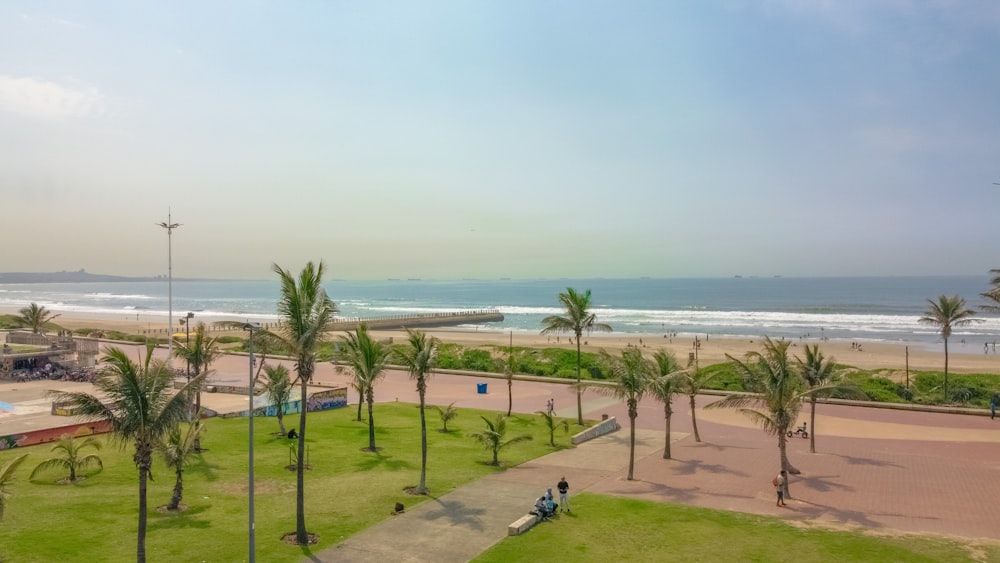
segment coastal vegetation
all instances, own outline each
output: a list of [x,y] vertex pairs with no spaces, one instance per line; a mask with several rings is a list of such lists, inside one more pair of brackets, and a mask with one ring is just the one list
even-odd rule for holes
[[374,406],[375,402],[374,392],[376,383],[384,376],[391,350],[373,338],[368,331],[366,325],[362,324],[354,331],[348,332],[341,340],[344,350],[343,361],[350,370],[353,378],[353,385],[363,400],[359,402],[358,421],[360,421],[360,406],[362,402],[367,405],[368,423],[368,446],[364,451],[373,452],[378,452],[375,437]]
[[428,379],[437,361],[438,340],[432,337],[428,338],[426,334],[420,331],[408,330],[408,345],[397,356],[398,361],[406,368],[410,376],[416,383],[419,399],[419,408],[421,439],[421,467],[419,483],[413,491],[414,494],[427,494],[426,479],[427,458],[428,452],[426,418],[426,395]]
[[30,305],[19,310],[19,320],[20,326],[31,329],[34,334],[44,334],[54,319],[60,316],[60,314],[54,314],[45,307],[32,302]]
[[649,384],[649,394],[664,405],[665,433],[663,459],[671,459],[671,421],[673,412],[672,401],[675,395],[683,392],[686,375],[686,371],[682,369],[674,354],[664,350],[659,350],[654,354],[655,372]]
[[975,322],[979,322],[983,320],[974,318],[975,312],[967,308],[965,300],[957,295],[949,297],[941,294],[937,300],[928,300],[929,306],[923,316],[919,318],[919,322],[937,327],[943,340],[944,346],[944,397],[950,397],[948,381],[949,353],[948,344],[953,328],[967,326]]
[[[263,432],[255,434],[256,515],[257,561],[297,562],[389,517],[395,502],[404,502],[406,507],[433,500],[430,496],[411,496],[404,490],[419,480],[421,445],[414,432],[419,425],[419,411],[413,403],[378,403],[380,453],[375,456],[358,450],[367,437],[367,428],[354,422],[352,408],[310,413],[310,429],[307,438],[311,462],[309,497],[310,531],[320,536],[320,543],[304,549],[279,541],[296,509],[293,499],[296,476],[285,469],[288,462],[287,439]],[[122,540],[122,534],[135,534],[137,515],[135,506],[122,499],[135,498],[136,474],[133,451],[106,447],[102,452],[105,471],[68,487],[24,481],[24,466],[31,466],[48,457],[50,444],[0,451],[0,467],[22,454],[28,456],[15,477],[5,519],[0,527],[0,559],[7,561],[127,561],[135,554],[134,545]],[[184,512],[159,512],[150,506],[147,545],[150,560],[175,561],[190,561],[195,553],[198,561],[227,561],[247,559],[247,452],[248,430],[246,418],[204,420],[207,431],[213,436],[213,448],[195,456],[184,471]],[[468,436],[482,427],[481,415],[493,418],[496,411],[461,409],[461,416],[449,423],[449,433],[428,432],[428,487],[437,497],[471,481],[503,470],[485,464],[481,446]],[[508,436],[527,434],[534,439],[512,445],[501,452],[504,465],[515,465],[551,452],[541,416],[518,414],[505,420]],[[175,484],[174,473],[158,455],[153,457],[152,470],[157,479],[148,483],[150,498],[170,499]],[[569,447],[569,437],[556,434],[557,448]],[[81,515],[87,515],[87,525],[81,524]]]
[[641,349],[633,347],[628,347],[618,356],[604,354],[604,360],[612,374],[610,386],[593,387],[597,391],[625,402],[629,421],[629,459],[627,480],[632,481],[634,476],[635,440],[635,424],[638,413],[638,403],[648,391],[655,373],[653,363],[643,357]]

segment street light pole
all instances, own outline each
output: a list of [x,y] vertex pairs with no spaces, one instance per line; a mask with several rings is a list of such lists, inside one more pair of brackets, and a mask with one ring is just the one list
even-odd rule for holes
[[253,342],[253,332],[255,328],[260,328],[260,324],[247,322],[242,328],[249,331],[248,345],[249,349],[249,370],[248,391],[249,407],[248,411],[249,419],[249,485],[248,490],[249,512],[249,563],[255,563],[255,534],[254,511],[254,392],[254,365]]
[[170,209],[168,207],[168,221],[156,224],[167,230],[168,236],[168,366],[172,371],[173,367],[173,339],[172,316],[172,231],[181,224],[172,222]]

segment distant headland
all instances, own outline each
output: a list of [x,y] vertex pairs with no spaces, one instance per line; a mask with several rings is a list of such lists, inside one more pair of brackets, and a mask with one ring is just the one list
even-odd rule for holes
[[[88,273],[83,269],[75,271],[66,271],[42,273],[34,272],[0,272],[0,284],[37,283],[74,283],[97,282],[136,282],[165,280],[167,276],[141,277],[134,277]],[[180,278],[173,278],[179,281]]]

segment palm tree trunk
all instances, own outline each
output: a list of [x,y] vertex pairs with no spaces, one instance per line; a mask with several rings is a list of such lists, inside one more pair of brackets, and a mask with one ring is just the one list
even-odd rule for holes
[[810,426],[811,432],[809,437],[810,441],[810,453],[816,453],[815,446],[815,419],[816,397],[814,392],[810,397],[810,404],[811,408],[810,417]]
[[148,467],[140,465],[139,470],[139,512],[137,542],[137,563],[145,563],[146,559],[145,541],[147,522],[147,481]]
[[576,349],[577,347],[576,362],[577,397],[578,415],[578,425],[583,425],[582,412],[582,390],[580,386],[581,382],[581,346],[580,348],[581,332],[576,332]]
[[369,451],[375,452],[376,450],[373,415],[373,407],[374,399],[372,389],[367,394],[368,425],[369,435]]
[[665,403],[665,431],[666,433],[663,459],[671,459],[671,421],[672,411],[669,399]]
[[632,408],[629,409],[630,429],[630,438],[629,461],[629,466],[627,480],[633,480],[634,466],[635,433],[635,422],[637,414]]
[[[778,442],[780,457],[780,467],[789,474],[793,473],[793,469],[787,457],[787,441],[786,436],[787,428],[783,428],[778,436]],[[788,498],[791,498],[788,489],[788,478],[786,474],[784,495]]]
[[362,419],[361,417],[362,411],[362,407],[364,403],[364,393],[359,390],[359,401],[358,405],[356,421],[361,423]]
[[287,432],[285,427],[283,423],[283,415],[284,405],[279,405],[277,412],[277,419],[279,423],[279,427],[280,431],[283,436],[287,436]]
[[[195,420],[200,420],[201,412],[201,400],[200,384],[196,397],[194,417]],[[200,443],[200,434],[195,436],[193,447],[194,452],[201,452],[202,450]],[[248,406],[250,410],[249,412],[250,416],[253,416],[253,406],[252,404]]]
[[699,433],[697,425],[696,414],[696,394],[692,393],[690,396],[690,404],[693,430],[696,442],[700,443],[701,442]]
[[304,503],[305,437],[307,413],[308,408],[307,401],[308,394],[307,385],[307,376],[300,374],[301,384],[299,434],[297,440],[297,483],[296,506],[296,541],[298,545],[308,545],[308,534],[306,529]]
[[416,493],[419,494],[426,494],[426,476],[427,454],[427,433],[425,415],[425,393],[422,389],[419,396],[420,402],[421,439],[421,472],[419,484]]
[[508,405],[508,409],[507,416],[511,416],[512,408],[512,385],[513,379],[512,374],[508,379],[507,384],[508,382],[508,398],[509,396]]
[[944,340],[945,364],[944,362],[944,398],[945,404],[950,403],[949,387],[948,383],[949,367],[949,361],[948,340],[946,337]]
[[171,500],[167,508],[169,510],[177,510],[182,499],[182,492],[183,488],[182,481],[182,470],[178,469],[176,472],[176,479]]

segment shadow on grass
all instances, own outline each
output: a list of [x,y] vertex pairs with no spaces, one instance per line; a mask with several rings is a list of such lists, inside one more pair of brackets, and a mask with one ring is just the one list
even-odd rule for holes
[[317,563],[323,563],[323,560],[319,559],[313,552],[309,546],[300,546],[301,551],[306,560],[311,561]]
[[218,475],[215,470],[220,466],[210,463],[201,456],[197,456],[185,469],[185,472],[189,473],[193,473],[204,477],[207,481],[212,482],[218,480]]
[[365,452],[365,457],[358,462],[355,466],[358,470],[365,471],[372,470],[378,468],[394,471],[413,469],[417,467],[414,464],[379,452]]
[[164,529],[207,528],[211,527],[211,522],[208,520],[197,518],[198,515],[207,511],[209,506],[204,505],[200,505],[195,507],[190,507],[186,510],[182,512],[172,513],[163,513],[152,511],[149,514],[149,522],[148,526],[149,530]]

